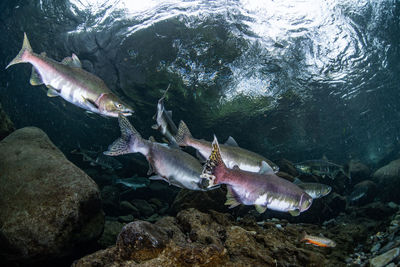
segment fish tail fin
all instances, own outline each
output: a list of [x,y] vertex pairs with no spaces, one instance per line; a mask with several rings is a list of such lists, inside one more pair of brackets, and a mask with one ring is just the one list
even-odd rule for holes
[[33,51],[31,47],[28,39],[26,33],[24,33],[24,38],[22,47],[17,56],[7,65],[5,69],[15,64],[26,62],[24,59],[25,52],[26,53],[32,53]]
[[[133,147],[136,147],[138,142],[143,142],[141,135],[137,131],[130,123],[128,119],[120,113],[118,117],[121,133],[121,137],[115,141],[108,147],[108,151],[103,152],[104,155],[113,156],[121,155],[131,153],[135,153],[136,151]],[[130,144],[137,144],[132,147]]]
[[205,164],[201,175],[199,176],[202,178],[208,179],[209,183],[208,187],[211,187],[217,184],[217,178],[214,173],[215,173],[215,169],[220,166],[225,167],[225,165],[222,159],[218,142],[216,137],[214,134],[214,139],[212,145],[212,150],[211,154],[209,158]]
[[187,146],[187,142],[188,138],[192,138],[192,136],[189,129],[182,119],[179,124],[178,130],[176,135],[175,138],[176,141],[179,146]]

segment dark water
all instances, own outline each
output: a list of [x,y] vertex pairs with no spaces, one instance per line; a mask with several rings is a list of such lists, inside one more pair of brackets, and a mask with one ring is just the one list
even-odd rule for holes
[[[134,108],[135,114],[129,119],[144,137],[154,135],[159,139],[161,134],[151,129],[157,101],[169,83],[171,87],[165,106],[172,110],[175,124],[184,119],[195,137],[210,140],[215,133],[221,141],[232,135],[239,145],[274,160],[285,158],[293,162],[326,157],[339,164],[346,164],[351,159],[358,159],[372,168],[380,167],[399,157],[400,103],[400,5],[398,1],[304,1],[300,2],[274,1],[92,1],[88,0],[54,1],[42,0],[38,1],[1,1],[0,6],[0,66],[5,67],[20,49],[24,31],[28,36],[33,49],[37,53],[45,51],[48,56],[58,61],[74,53],[80,58],[85,69],[101,77],[113,92]],[[59,98],[48,98],[43,87],[34,87],[29,84],[31,65],[21,64],[0,72],[0,102],[17,128],[36,126],[44,130],[55,144],[70,158],[69,152],[79,144],[88,149],[103,150],[120,135],[117,119],[85,114],[83,110]],[[148,169],[136,162],[135,172],[143,175]],[[137,155],[138,162],[145,163],[144,159]]]

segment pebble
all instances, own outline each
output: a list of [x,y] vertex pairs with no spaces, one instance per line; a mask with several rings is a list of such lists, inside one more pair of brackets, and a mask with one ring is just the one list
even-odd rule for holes
[[280,230],[283,230],[283,228],[281,224],[276,224],[276,228]]
[[370,260],[370,266],[373,267],[381,267],[385,266],[398,256],[399,256],[400,252],[400,248],[395,248],[391,250],[374,258]]
[[393,202],[389,202],[388,205],[390,208],[394,209],[398,208],[398,205],[397,204]]
[[377,243],[371,248],[370,252],[372,253],[376,253],[381,247],[381,243]]

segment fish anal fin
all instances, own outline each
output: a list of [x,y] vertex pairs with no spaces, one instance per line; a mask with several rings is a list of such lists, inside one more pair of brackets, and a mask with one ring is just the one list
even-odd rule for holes
[[58,90],[53,87],[49,85],[46,87],[48,88],[47,92],[47,96],[50,97],[57,97],[59,94],[60,90]]
[[256,208],[257,212],[261,213],[260,214],[265,212],[267,210],[267,206],[257,205],[255,205],[255,210]]
[[295,216],[299,216],[300,214],[300,212],[297,208],[296,210],[292,210],[288,211],[290,215]]
[[33,86],[35,86],[43,84],[43,83],[42,79],[40,75],[34,66],[33,68],[32,66],[32,71],[30,79],[30,84]]
[[231,136],[230,135],[224,144],[230,146],[238,147],[238,145],[234,138]]

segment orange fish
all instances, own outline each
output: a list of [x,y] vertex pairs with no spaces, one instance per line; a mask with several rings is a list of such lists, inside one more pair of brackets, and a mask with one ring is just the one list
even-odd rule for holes
[[304,234],[303,239],[302,237],[301,242],[305,242],[308,244],[312,244],[316,246],[325,247],[335,247],[336,245],[336,244],[333,240],[323,237],[319,236],[315,236]]

